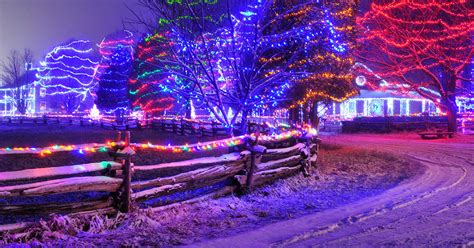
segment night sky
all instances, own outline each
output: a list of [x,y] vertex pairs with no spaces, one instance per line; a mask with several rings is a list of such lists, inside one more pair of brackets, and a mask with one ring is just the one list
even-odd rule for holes
[[117,30],[122,28],[122,17],[130,17],[130,13],[125,5],[136,7],[136,0],[0,0],[0,61],[4,61],[12,49],[22,50],[25,48],[31,48],[35,55],[36,62],[42,60],[45,54],[49,52],[55,46],[71,38],[88,39],[96,44],[100,42],[104,36]]
[[[37,63],[43,59],[45,54],[57,45],[71,38],[86,39],[90,40],[95,44],[99,43],[106,35],[123,28],[122,23],[122,18],[131,18],[132,16],[126,5],[134,9],[140,9],[137,4],[137,0],[0,0],[0,61],[4,61],[12,49],[22,50],[26,48],[32,49],[35,55],[35,60]],[[363,13],[367,10],[371,0],[362,0],[360,9]]]

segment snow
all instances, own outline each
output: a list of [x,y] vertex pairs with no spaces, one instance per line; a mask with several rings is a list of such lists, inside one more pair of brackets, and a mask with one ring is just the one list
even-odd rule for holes
[[[142,210],[109,218],[102,216],[79,218],[58,217],[29,232],[26,240],[37,239],[34,244],[50,246],[67,246],[72,244],[87,247],[107,244],[111,247],[128,246],[158,246],[187,245],[195,247],[263,247],[278,246],[301,247],[311,246],[348,247],[382,246],[413,247],[424,246],[447,247],[473,245],[474,236],[473,167],[474,141],[472,137],[462,136],[450,139],[424,141],[415,135],[357,135],[322,137],[324,150],[320,152],[317,177],[294,176],[257,189],[253,192],[239,197],[231,196],[189,204],[179,205],[160,211]],[[17,237],[8,237],[3,242],[19,242]],[[358,148],[366,148],[395,154],[365,151]],[[346,149],[337,148],[338,144],[348,145]],[[406,157],[413,161],[407,161],[399,156]],[[92,227],[85,231],[84,226]]]
[[121,168],[121,164],[117,162],[109,161],[105,161],[101,162],[75,165],[66,166],[62,166],[45,168],[29,169],[14,171],[0,172],[0,182],[21,180],[43,178],[58,176],[70,175],[79,174],[104,170],[110,167],[112,169],[117,169]]
[[192,245],[194,247],[260,247],[279,246],[304,247],[313,245],[337,247],[360,246],[417,246],[422,245],[442,247],[460,245],[472,245],[474,240],[474,153],[474,136],[461,136],[447,142],[443,140],[427,142],[401,135],[390,136],[362,135],[342,135],[323,138],[323,142],[378,150],[408,157],[424,165],[426,169],[424,173],[381,194],[363,199],[351,204],[305,216],[300,218],[279,222],[233,236]]
[[68,145],[54,146],[38,148],[16,148],[8,149],[2,148],[4,149],[0,150],[0,155],[13,154],[33,154],[48,153],[66,151],[74,151],[78,150],[87,149],[87,150],[92,148],[96,149],[102,147],[106,147],[109,145],[104,143],[103,144],[93,143],[88,143],[86,144]]

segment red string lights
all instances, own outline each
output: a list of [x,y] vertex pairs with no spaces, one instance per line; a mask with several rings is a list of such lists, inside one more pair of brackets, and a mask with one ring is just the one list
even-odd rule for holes
[[363,16],[357,19],[359,30],[358,42],[360,46],[357,52],[359,60],[374,70],[380,77],[385,79],[389,84],[400,85],[438,104],[441,108],[446,110],[450,121],[450,126],[455,126],[457,108],[455,103],[457,95],[463,92],[469,93],[469,84],[472,79],[466,72],[468,65],[472,62],[474,45],[472,41],[472,37],[474,30],[474,7],[467,1],[451,1],[400,0],[387,3],[373,2],[370,10]]

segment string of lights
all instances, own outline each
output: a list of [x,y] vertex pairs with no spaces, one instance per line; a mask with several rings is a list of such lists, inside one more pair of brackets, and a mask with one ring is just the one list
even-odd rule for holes
[[[107,142],[102,144],[96,143],[91,144],[69,145],[54,145],[49,147],[37,148],[31,146],[25,147],[10,147],[0,148],[0,155],[13,154],[38,154],[43,157],[58,152],[74,152],[78,154],[105,152],[114,147],[124,145],[124,142]],[[149,142],[143,143],[131,143],[130,146],[133,149],[152,149],[160,151],[169,151],[174,153],[189,152],[196,152],[210,150],[225,147],[232,147],[244,144],[246,139],[251,136],[255,136],[257,134],[251,134],[249,135],[244,135],[225,139],[216,141],[212,141],[194,144],[176,145],[157,145]],[[278,141],[301,136],[302,132],[297,130],[293,130],[279,134],[269,135],[260,135],[258,139],[265,141]]]

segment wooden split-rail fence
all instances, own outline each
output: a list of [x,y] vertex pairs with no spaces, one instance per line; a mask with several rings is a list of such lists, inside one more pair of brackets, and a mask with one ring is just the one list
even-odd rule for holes
[[[73,214],[112,213],[117,211],[126,212],[143,203],[182,192],[218,185],[221,186],[196,197],[218,197],[238,190],[245,192],[252,188],[299,172],[309,175],[316,164],[319,140],[315,137],[308,136],[291,137],[280,140],[272,140],[270,136],[263,140],[249,135],[240,146],[232,148],[232,152],[216,157],[205,157],[182,161],[147,165],[133,165],[134,157],[138,156],[130,146],[130,132],[126,131],[124,139],[121,139],[121,132],[117,133],[115,146],[109,148],[110,161],[53,167],[0,172],[0,198],[12,200],[6,204],[0,202],[0,215],[18,216],[32,214],[49,214],[54,213]],[[88,192],[93,196],[102,196],[94,199],[77,197],[77,201],[65,201],[60,197],[65,194],[74,194]],[[25,227],[23,223],[0,226],[0,232]],[[35,202],[17,204],[15,200],[21,198],[35,198]],[[175,202],[166,202],[159,205],[165,205]],[[177,201],[192,200],[192,198]]]

